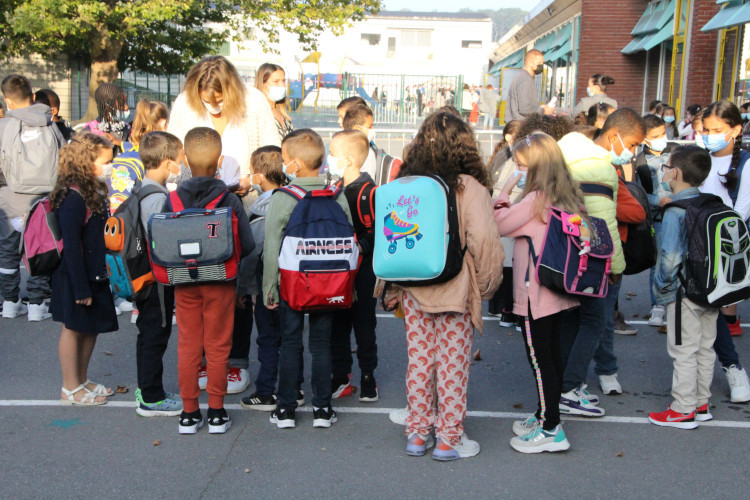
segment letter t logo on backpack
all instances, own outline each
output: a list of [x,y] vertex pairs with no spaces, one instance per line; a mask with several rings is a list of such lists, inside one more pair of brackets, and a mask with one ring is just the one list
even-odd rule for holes
[[209,231],[209,238],[216,238],[218,237],[217,230],[221,225],[221,221],[217,221],[215,222],[210,222],[206,224],[206,227]]

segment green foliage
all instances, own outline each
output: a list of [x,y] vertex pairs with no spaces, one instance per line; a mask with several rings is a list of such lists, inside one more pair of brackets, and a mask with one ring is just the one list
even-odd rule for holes
[[0,20],[5,28],[0,35],[0,56],[38,53],[45,55],[64,53],[78,56],[90,63],[118,61],[120,66],[153,73],[171,73],[184,72],[200,57],[212,52],[230,37],[239,42],[248,36],[253,25],[265,36],[260,39],[269,48],[278,38],[279,31],[286,30],[297,34],[301,44],[307,48],[314,48],[317,35],[324,31],[340,33],[347,24],[379,10],[381,0],[57,0],[3,0],[0,4]]

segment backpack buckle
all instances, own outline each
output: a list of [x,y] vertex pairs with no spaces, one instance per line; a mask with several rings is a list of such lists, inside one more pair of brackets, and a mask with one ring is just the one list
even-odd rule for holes
[[198,268],[197,261],[194,259],[188,259],[190,260],[186,260],[186,267],[187,267],[190,278],[194,280],[198,279],[198,275],[197,268]]
[[579,267],[578,265],[579,276],[583,273],[587,271],[588,254],[584,254],[579,257]]

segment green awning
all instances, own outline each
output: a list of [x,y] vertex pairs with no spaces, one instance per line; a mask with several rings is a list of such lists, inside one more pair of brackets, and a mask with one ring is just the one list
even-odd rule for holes
[[535,44],[534,49],[538,50],[544,54],[549,48],[550,44],[554,41],[555,37],[555,33],[550,33],[537,40]]
[[644,34],[648,31],[644,30],[649,23],[654,12],[654,4],[649,4],[636,25],[631,32],[631,35],[635,36]]
[[500,75],[503,68],[515,68],[522,67],[522,62],[524,55],[523,49],[521,49],[510,55],[498,62],[493,65],[489,72],[490,75]]
[[665,41],[672,39],[674,35],[674,19],[671,19],[661,30],[646,37],[642,45],[640,50],[645,50],[647,51],[655,47]]
[[554,51],[545,56],[545,62],[550,64],[560,59],[566,59],[565,56],[572,52],[570,41]]
[[655,6],[653,4],[649,4],[641,18],[631,33],[636,36],[620,52],[624,54],[632,54],[644,50],[648,50],[673,37],[676,0],[664,0]]
[[744,24],[750,15],[750,5],[742,0],[733,0],[726,3],[724,7],[700,30],[704,32],[728,28],[740,24]]

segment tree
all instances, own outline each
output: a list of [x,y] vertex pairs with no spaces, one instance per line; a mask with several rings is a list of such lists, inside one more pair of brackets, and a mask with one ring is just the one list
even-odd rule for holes
[[375,14],[380,8],[380,0],[2,0],[0,7],[0,22],[5,27],[0,36],[0,56],[39,54],[49,56],[61,53],[80,58],[90,65],[89,104],[84,120],[96,118],[94,94],[99,85],[116,79],[119,69],[130,68],[153,74],[185,72],[200,57],[215,52],[222,43],[230,39],[240,42],[248,36],[253,26],[265,34],[262,44],[271,51],[280,30],[296,33],[301,44],[307,48],[314,48],[318,34],[324,31],[340,34],[350,21],[361,20],[366,14]]

